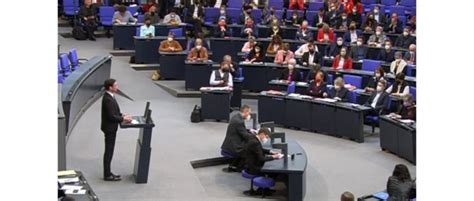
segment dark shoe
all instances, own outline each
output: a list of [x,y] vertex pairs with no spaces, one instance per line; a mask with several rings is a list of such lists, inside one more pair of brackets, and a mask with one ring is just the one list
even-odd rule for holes
[[92,37],[90,38],[89,39],[89,40],[94,41],[96,41],[96,39]]
[[256,191],[252,190],[254,191],[250,190],[245,190],[247,191],[243,191],[243,194],[248,196],[252,196],[256,195]]
[[112,173],[110,174],[113,176],[119,178],[121,178],[121,175],[116,175]]
[[121,178],[113,176],[114,175],[111,175],[103,178],[105,179],[103,180],[108,181],[120,181],[121,179]]

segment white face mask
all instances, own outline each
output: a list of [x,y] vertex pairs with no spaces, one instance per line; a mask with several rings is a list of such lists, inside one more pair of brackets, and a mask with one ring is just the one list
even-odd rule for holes
[[168,37],[167,39],[170,43],[173,39],[172,37]]
[[348,18],[346,16],[342,16],[343,21],[344,20]]
[[296,67],[294,65],[290,64],[289,66],[288,64],[288,69],[292,70]]
[[382,91],[382,87],[378,86],[377,86],[376,90],[378,91],[376,92],[381,92]]
[[251,119],[251,116],[249,114],[245,119],[246,121],[247,119],[247,121]]
[[223,11],[222,9],[220,12],[221,15],[224,15],[225,13],[224,9]]
[[385,49],[387,50],[391,48],[391,46],[389,45],[385,45]]
[[256,48],[255,51],[256,52],[260,52],[260,49]]
[[376,31],[376,35],[381,35],[381,32],[380,31]]
[[336,85],[334,86],[335,90],[339,90],[338,91],[342,88],[340,86]]
[[262,144],[266,144],[269,140],[269,139],[265,137],[265,138],[261,140]]
[[362,45],[362,42],[358,41],[357,40],[357,45],[360,46]]
[[341,46],[343,43],[343,41],[339,41],[338,39],[337,44],[337,45]]
[[378,79],[379,77],[380,79],[381,75],[380,73],[376,73],[375,75]]
[[405,36],[408,36],[410,34],[407,32],[403,32],[404,37]]
[[375,9],[374,12],[376,14],[380,11],[377,9]]
[[200,45],[196,45],[196,49],[201,49],[203,47]]
[[341,52],[340,54],[341,56],[345,56],[346,54],[346,52]]

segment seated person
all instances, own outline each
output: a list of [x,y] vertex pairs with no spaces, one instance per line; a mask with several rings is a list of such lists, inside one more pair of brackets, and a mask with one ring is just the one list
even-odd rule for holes
[[394,46],[396,47],[405,48],[403,49],[408,49],[411,44],[415,44],[416,42],[416,41],[415,37],[411,36],[410,31],[411,33],[411,31],[410,27],[405,27],[402,35],[399,36],[396,40]]
[[379,60],[383,61],[387,63],[392,63],[390,62],[394,61],[395,52],[392,48],[390,40],[386,40],[385,43],[384,49],[381,49],[378,55],[377,60]]
[[291,17],[288,21],[287,19],[287,25],[294,26],[300,26],[303,20],[303,18],[298,16],[298,14],[297,10],[293,10],[293,12]]
[[274,21],[275,19],[279,24],[279,20],[278,16],[275,15],[275,11],[274,7],[271,7],[269,11],[269,13],[264,19],[261,24],[264,25],[268,25]]
[[316,64],[311,66],[311,70],[308,73],[305,79],[307,81],[305,82],[311,83],[309,82],[314,81],[315,75],[316,77],[317,72],[322,72],[323,74],[323,82],[325,82],[327,83],[329,77],[327,73],[327,72],[321,70],[321,66],[320,64]]
[[282,39],[279,35],[272,37],[272,40],[268,46],[266,53],[271,54],[276,54],[277,52],[278,51],[283,49],[283,44]]
[[253,49],[250,51],[245,60],[247,62],[263,62],[265,58],[265,54],[263,50],[262,45],[260,43],[256,43]]
[[188,55],[187,60],[192,61],[207,61],[208,59],[208,52],[206,48],[202,46],[203,42],[201,38],[197,38],[195,43],[195,47],[192,48]]
[[175,8],[171,9],[170,13],[165,16],[163,20],[164,25],[165,24],[174,25],[178,25],[182,23],[182,22],[179,15],[176,14],[176,10],[174,9]]
[[349,90],[347,90],[344,86],[345,83],[343,78],[341,77],[337,77],[334,81],[334,86],[333,88],[328,90],[327,94],[328,98],[330,98],[334,99],[338,101],[347,102],[349,102]]
[[403,73],[398,73],[395,78],[395,82],[386,90],[386,92],[392,95],[401,97],[406,95],[409,94],[409,86],[407,82],[405,80],[405,74]]
[[140,37],[154,37],[155,35],[155,26],[151,25],[151,18],[147,17],[149,18],[145,18],[144,23],[145,24],[140,27]]
[[289,1],[289,3],[288,8],[294,10],[304,10],[305,6],[304,0],[293,0]]
[[375,33],[369,37],[369,40],[367,42],[368,45],[372,47],[381,47],[387,39],[386,35],[382,32],[383,30],[384,29],[380,26],[377,26]]
[[402,52],[398,51],[396,52],[395,53],[395,60],[391,63],[390,68],[390,73],[396,75],[400,73],[404,72],[405,68],[407,64],[407,63],[402,57]]
[[194,4],[189,6],[187,9],[187,13],[185,17],[185,22],[186,22],[193,25],[193,30],[195,34],[198,33],[202,32],[202,26],[204,22],[204,9],[200,1],[201,0],[194,0]]
[[357,40],[356,45],[352,46],[351,49],[351,58],[356,61],[360,61],[366,58],[367,53],[368,49],[367,47],[363,45],[364,43],[364,38],[362,35],[357,38]]
[[349,29],[345,32],[344,37],[344,44],[347,46],[351,45],[355,45],[359,37],[363,37],[362,33],[360,30],[356,30],[356,27],[355,22],[351,22],[350,26],[349,24]]
[[223,57],[223,61],[227,63],[229,66],[229,70],[231,74],[234,78],[236,78],[240,77],[239,67],[238,64],[232,61],[232,57],[230,55],[226,55]]
[[286,64],[290,61],[289,60],[294,58],[294,55],[292,51],[290,50],[289,49],[289,45],[288,43],[284,43],[283,45],[283,49],[278,51],[276,55],[275,56],[274,63],[279,64]]
[[351,20],[350,22],[347,16],[347,13],[341,13],[340,17],[336,20],[336,26],[335,24],[336,29],[340,30],[347,31],[351,22]]
[[230,73],[229,64],[226,62],[221,62],[220,67],[221,68],[217,70],[213,70],[209,82],[211,86],[216,87],[233,87],[233,79],[231,74]]
[[323,98],[325,94],[327,96],[326,90],[327,92],[327,85],[325,81],[324,83],[324,75],[322,71],[318,71],[315,76],[315,78],[314,80],[310,82],[310,84],[307,90],[307,95],[309,95],[318,98]]
[[203,33],[201,32],[199,33],[197,33],[194,38],[188,39],[187,43],[187,47],[186,50],[189,51],[190,51],[191,48],[195,46],[195,42],[197,38],[200,38],[203,42],[203,47],[207,48],[205,49],[210,49],[209,46],[209,42],[207,38],[205,38]]
[[146,13],[150,11],[151,9],[151,7],[155,7],[155,10],[157,5],[155,0],[147,0],[146,3],[147,4],[142,4],[139,9],[141,11],[136,10],[141,13]]
[[401,119],[410,119],[415,121],[416,119],[416,106],[414,102],[413,97],[411,94],[406,94],[408,95],[403,96],[403,102],[402,106],[401,104],[397,113],[390,113],[389,115],[394,118]]
[[325,10],[322,6],[322,8],[320,8],[318,14],[313,17],[313,27],[316,27],[321,28],[324,24],[328,24],[329,23],[329,19],[327,15],[325,14]]
[[255,27],[254,22],[252,18],[247,18],[246,23],[244,27],[242,27],[241,36],[243,38],[247,38],[251,36],[257,37],[258,35],[258,30],[256,26]]
[[377,84],[376,90],[375,90],[364,105],[370,107],[371,107],[371,109],[368,113],[368,115],[379,116],[377,115],[384,114],[386,109],[388,105],[389,98],[389,94],[385,91],[386,81],[384,80],[380,80]]
[[365,87],[365,91],[367,92],[371,92],[375,91],[376,88],[379,81],[381,80],[385,80],[384,77],[384,69],[380,66],[376,68],[374,72],[374,76],[369,79],[368,82],[367,86]]
[[169,32],[168,35],[167,40],[164,40],[160,42],[159,51],[162,52],[179,52],[183,51],[183,49],[179,42],[174,39],[175,38],[175,34],[173,32]]
[[401,20],[398,19],[398,14],[394,12],[391,16],[391,21],[385,25],[385,27],[384,31],[391,34],[401,34],[403,30],[403,25],[401,21]]
[[222,38],[229,37],[231,36],[230,31],[227,27],[226,23],[224,19],[221,19],[218,24],[219,25],[215,28],[215,32],[214,36],[217,38]]
[[301,74],[299,70],[297,69],[296,68],[296,60],[294,59],[290,59],[288,63],[288,68],[282,71],[280,75],[279,80],[283,80],[287,82],[288,83],[292,81],[298,82],[301,81]]
[[221,5],[220,10],[219,16],[217,16],[214,20],[214,24],[218,24],[221,19],[224,19],[225,20],[225,24],[232,24],[232,20],[230,16],[227,14],[226,7],[225,5]]
[[84,25],[84,29],[86,32],[87,37],[88,35],[89,40],[95,41],[94,31],[96,30],[97,24],[97,10],[96,5],[92,4],[91,0],[85,0],[83,5],[80,8],[78,15]]
[[361,13],[364,13],[362,12],[357,12],[359,11],[355,8],[354,7],[350,13],[348,13],[348,18],[350,22],[355,22],[357,30],[358,29],[361,27],[361,24],[362,20],[361,22],[362,16],[361,18]]
[[251,36],[253,37],[248,38],[248,41],[244,43],[244,45],[241,50],[241,52],[248,53],[251,51],[256,43],[256,41],[255,37]]
[[321,29],[318,30],[317,39],[318,42],[328,43],[332,43],[334,40],[334,31],[330,28],[328,24],[324,24]]
[[123,5],[119,5],[116,12],[114,13],[113,18],[113,24],[123,24],[132,23],[136,23],[137,21],[127,9],[127,7]]
[[315,51],[319,53],[318,48],[315,44],[314,46],[314,39],[312,38],[308,38],[306,41],[306,43],[302,45],[294,52],[295,54],[295,56],[303,56],[303,54],[309,51],[308,45],[309,46],[311,43],[314,47]]
[[390,198],[386,201],[412,200],[411,199],[415,197],[411,194],[412,189],[416,189],[415,183],[412,179],[409,172],[408,167],[402,164],[398,164],[393,171],[392,176],[390,176],[387,182],[387,192]]
[[262,148],[264,147],[261,146],[269,141],[269,133],[270,135],[269,129],[265,128],[261,128],[256,135],[250,135],[247,140],[245,147],[245,163],[247,167],[246,171],[250,174],[255,175],[263,175],[260,171],[266,161],[271,161],[271,160],[279,158],[280,155],[276,152]]
[[271,25],[271,29],[269,29],[269,37],[272,38],[277,35],[281,37],[282,37],[282,34],[283,30],[279,28],[279,25],[277,24],[272,23]]
[[373,30],[376,30],[376,26],[378,25],[377,21],[374,18],[374,14],[372,13],[368,13],[365,21],[361,26],[361,30],[362,30],[367,33],[369,32],[373,32]]
[[325,56],[330,58],[334,58],[338,53],[339,55],[340,50],[343,46],[343,38],[338,36],[337,41],[336,41],[332,43],[328,46],[326,47],[325,52]]
[[244,5],[243,11],[241,15],[239,17],[238,24],[241,24],[242,25],[246,23],[249,18],[253,20],[254,21],[255,19],[253,15],[252,14],[252,7],[247,5]]
[[404,58],[405,61],[406,59],[407,64],[416,65],[416,46],[415,44],[411,44],[408,49],[409,49],[409,51],[405,53]]
[[306,20],[304,20],[301,25],[301,26],[298,30],[296,34],[296,39],[299,40],[304,40],[306,41],[313,37],[312,33],[308,28],[308,21]]
[[333,65],[332,65],[334,69],[343,69],[345,70],[350,69],[348,70],[352,69],[352,60],[348,53],[347,54],[347,49],[348,48],[345,47],[341,48],[339,56],[338,54],[333,61]]
[[149,18],[151,19],[151,24],[155,24],[159,23],[160,19],[159,15],[156,11],[156,7],[155,6],[151,6],[149,9],[149,11],[145,13],[144,18],[144,19]]
[[315,45],[311,43],[311,44],[308,45],[308,52],[305,52],[302,57],[301,62],[303,66],[310,66],[315,65],[319,63],[319,59],[320,55],[319,54],[315,49]]
[[329,3],[329,7],[327,15],[328,15],[329,21],[329,26],[335,28],[338,20],[340,18],[341,12],[339,9],[339,5],[341,5],[337,1]]

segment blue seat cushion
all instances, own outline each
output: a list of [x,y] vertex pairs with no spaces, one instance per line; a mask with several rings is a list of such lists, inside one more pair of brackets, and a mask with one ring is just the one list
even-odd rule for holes
[[257,177],[253,179],[254,185],[261,188],[270,188],[275,186],[275,182],[274,179],[266,177]]
[[250,174],[245,170],[243,170],[241,174],[242,176],[243,177],[249,179],[253,179],[259,176]]
[[221,150],[221,155],[227,158],[233,158],[236,156],[232,153],[224,150]]

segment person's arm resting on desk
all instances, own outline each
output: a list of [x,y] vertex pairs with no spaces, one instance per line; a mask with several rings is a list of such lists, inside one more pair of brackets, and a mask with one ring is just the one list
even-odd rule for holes
[[259,146],[262,146],[257,143],[261,143],[257,141],[254,143],[250,144],[250,146],[248,148],[251,153],[256,153],[257,157],[257,160],[261,162],[269,161],[273,160],[273,157],[269,155],[265,155],[264,149],[260,149]]

